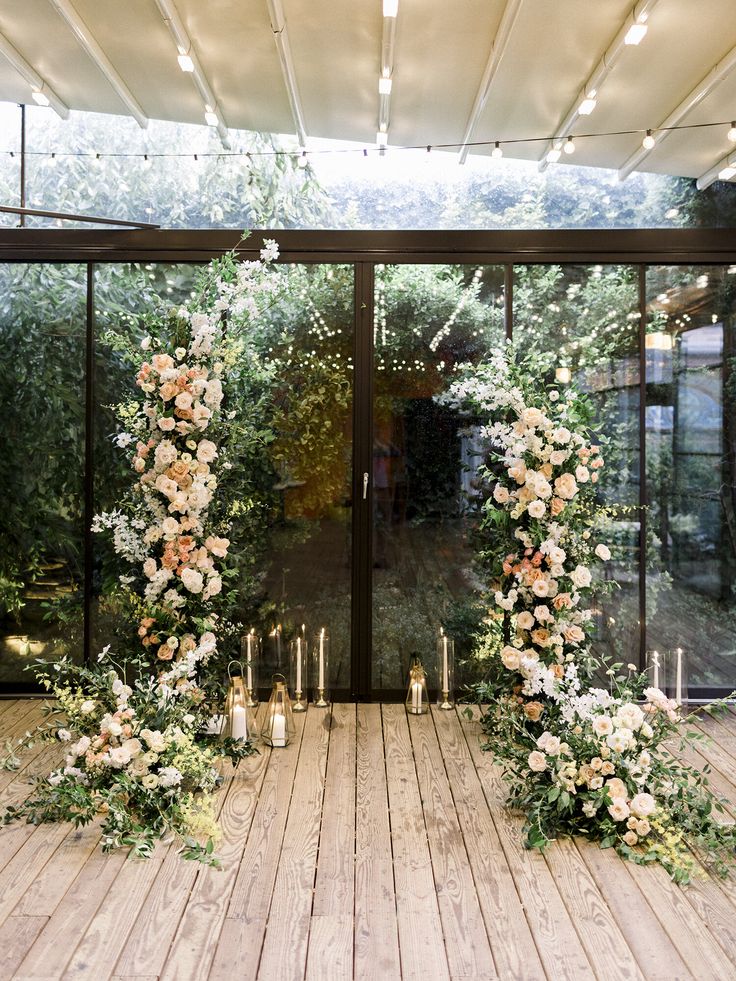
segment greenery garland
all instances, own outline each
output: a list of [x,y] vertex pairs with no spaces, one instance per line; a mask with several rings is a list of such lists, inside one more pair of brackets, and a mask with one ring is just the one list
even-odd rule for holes
[[38,663],[37,676],[55,700],[39,730],[10,748],[5,767],[18,766],[17,749],[39,738],[64,744],[64,765],[38,780],[28,800],[5,811],[4,822],[23,818],[34,823],[65,820],[84,825],[102,812],[103,849],[130,845],[138,855],[149,855],[157,838],[173,834],[181,839],[183,857],[217,865],[214,849],[218,834],[212,791],[220,779],[216,761],[226,755],[235,761],[256,751],[250,742],[209,737],[208,722],[221,707],[226,663],[237,651],[238,625],[233,616],[237,597],[238,555],[231,555],[230,535],[243,504],[226,479],[264,434],[225,406],[226,384],[243,361],[259,360],[249,340],[250,330],[281,289],[282,279],[269,267],[279,254],[275,242],[265,242],[260,260],[238,262],[234,253],[211,263],[201,277],[190,301],[183,306],[155,309],[143,315],[144,340],[135,348],[130,334],[107,338],[135,368],[138,395],[117,407],[123,429],[114,440],[128,455],[136,480],[116,510],[96,516],[92,530],[109,533],[116,553],[130,566],[119,578],[117,597],[125,630],[114,656],[107,645],[93,666],[74,665],[70,660]]
[[509,803],[526,815],[526,846],[543,849],[558,836],[585,836],[637,863],[660,862],[676,882],[688,882],[696,868],[696,857],[721,874],[726,872],[736,844],[734,826],[717,819],[724,807],[709,789],[706,776],[670,755],[675,740],[691,741],[677,703],[637,673],[633,664],[625,675],[621,665],[604,665],[591,649],[592,613],[587,600],[607,582],[594,579],[594,566],[611,561],[611,551],[603,540],[609,509],[596,503],[595,486],[604,467],[601,442],[593,437],[589,401],[572,387],[563,394],[543,382],[544,374],[535,359],[518,357],[511,345],[488,361],[463,368],[442,401],[480,420],[489,451],[486,465],[479,470],[487,491],[482,507],[481,531],[486,535],[481,557],[493,588],[492,632],[498,641],[487,679],[473,691],[478,702],[487,707],[482,716],[486,750],[492,752],[510,786]]

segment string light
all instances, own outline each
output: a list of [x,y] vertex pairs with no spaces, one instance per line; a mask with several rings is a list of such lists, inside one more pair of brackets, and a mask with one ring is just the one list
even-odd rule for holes
[[568,155],[572,155],[575,151],[575,144],[572,135],[569,135],[564,145],[564,152]]
[[[307,151],[303,150],[299,156],[292,150],[274,150],[249,150],[205,151],[194,155],[192,151],[172,152],[155,152],[156,157],[174,159],[194,156],[195,161],[200,157],[235,158],[247,158],[250,162],[253,157],[290,157],[300,162]],[[545,158],[551,163],[558,162],[563,150],[567,153],[574,152],[574,140],[640,135],[641,129],[589,132],[567,137],[566,141],[553,147]],[[491,148],[491,156],[498,158],[504,156],[504,147],[532,143],[549,143],[554,137],[533,137],[527,136],[500,141],[474,141],[467,146],[474,148]],[[308,153],[313,156],[333,156],[357,154],[367,157],[370,150],[364,147],[311,149]],[[69,151],[25,150],[26,156],[81,158],[89,157],[93,154],[90,150]],[[684,124],[657,128],[657,132],[673,132],[726,126],[727,121]],[[149,155],[138,151],[93,152],[94,160],[117,158],[145,160]],[[647,129],[641,146],[651,150],[656,144],[653,129]],[[386,129],[380,129],[376,135],[377,148],[385,148],[388,144],[388,135]],[[435,143],[430,145],[433,150],[456,150],[462,145],[457,143]],[[428,145],[404,144],[391,149],[408,151],[425,150]],[[732,122],[728,133],[728,140],[736,143],[736,122]],[[211,118],[211,125],[215,125],[217,115],[208,104],[207,113]],[[0,153],[14,153],[9,150],[0,150]],[[573,143],[572,149],[567,148]]]
[[303,150],[301,155],[297,161],[298,167],[303,169],[307,167],[308,162],[307,155],[307,151]]

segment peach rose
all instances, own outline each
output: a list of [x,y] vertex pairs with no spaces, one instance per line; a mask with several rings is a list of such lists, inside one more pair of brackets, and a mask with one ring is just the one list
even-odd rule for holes
[[544,711],[544,707],[540,702],[535,701],[524,704],[524,713],[529,720],[535,722],[539,720]]
[[553,517],[559,516],[559,515],[563,510],[565,506],[565,502],[559,497],[554,497],[550,504],[550,510]]

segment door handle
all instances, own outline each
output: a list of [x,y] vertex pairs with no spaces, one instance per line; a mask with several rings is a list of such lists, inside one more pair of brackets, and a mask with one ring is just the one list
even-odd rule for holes
[[363,476],[363,500],[367,499],[368,486],[369,482],[369,473],[364,471]]

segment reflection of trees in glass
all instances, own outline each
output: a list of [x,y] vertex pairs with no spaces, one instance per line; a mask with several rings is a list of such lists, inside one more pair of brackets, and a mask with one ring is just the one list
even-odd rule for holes
[[700,684],[733,684],[736,650],[733,638],[736,627],[736,523],[734,519],[733,315],[736,286],[733,267],[660,267],[648,271],[649,319],[647,326],[647,472],[653,540],[647,563],[647,610],[650,646],[686,648],[691,658],[691,681]]
[[[9,265],[0,267],[0,365],[3,377],[2,394],[3,444],[2,467],[3,506],[0,512],[0,607],[5,653],[14,659],[58,652],[78,654],[80,645],[80,609],[83,568],[81,546],[83,520],[85,295],[84,267],[64,265]],[[45,610],[51,601],[63,602],[65,627],[44,623]]]

